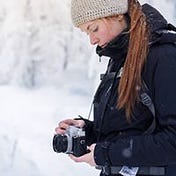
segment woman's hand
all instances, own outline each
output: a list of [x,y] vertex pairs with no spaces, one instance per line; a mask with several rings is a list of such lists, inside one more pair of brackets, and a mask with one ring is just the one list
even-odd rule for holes
[[74,160],[74,161],[79,163],[80,162],[84,162],[92,166],[96,166],[96,164],[94,158],[94,149],[96,145],[97,144],[93,144],[88,148],[90,151],[90,152],[84,155],[79,157],[75,157],[75,156],[71,154],[69,155],[72,160]]
[[85,123],[83,120],[75,120],[71,119],[67,119],[65,120],[64,120],[60,122],[59,121],[58,127],[55,128],[55,132],[58,134],[64,134],[67,128],[72,125],[72,126],[76,126],[82,128],[84,127]]

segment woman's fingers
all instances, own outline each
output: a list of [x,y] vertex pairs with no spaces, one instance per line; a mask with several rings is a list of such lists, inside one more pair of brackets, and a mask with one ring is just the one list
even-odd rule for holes
[[85,123],[83,120],[79,120],[69,119],[65,119],[67,120],[62,120],[64,121],[59,122],[58,127],[55,128],[55,132],[59,134],[64,134],[65,132],[69,127],[69,126],[73,125],[71,126],[76,126],[82,128],[84,127]]
[[58,127],[56,129],[55,127],[55,132],[58,134],[64,134],[65,133],[65,129],[62,129]]
[[96,145],[97,144],[92,144],[89,148],[90,152],[86,154],[79,157],[75,157],[75,156],[71,154],[69,155],[71,159],[75,161],[76,162],[84,162],[92,166],[96,166],[96,164],[94,158],[94,149]]

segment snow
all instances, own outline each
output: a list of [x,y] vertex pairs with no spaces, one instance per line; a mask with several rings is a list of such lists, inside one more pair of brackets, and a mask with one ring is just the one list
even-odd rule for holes
[[[65,154],[59,154],[54,152],[52,148],[52,139],[54,134],[54,130],[60,120],[67,118],[74,118],[81,114],[84,118],[88,116],[94,92],[99,82],[99,73],[104,71],[107,59],[103,58],[101,63],[98,62],[98,57],[95,53],[94,48],[87,44],[87,36],[83,35],[78,29],[74,29],[70,20],[69,9],[70,1],[54,0],[5,0],[0,0],[0,159],[0,176],[62,176],[69,176],[74,175],[78,176],[93,175],[98,175],[99,171],[86,164],[75,163]],[[149,2],[159,8],[171,22],[175,23],[174,16],[176,3],[172,0],[162,0],[164,1],[155,0],[141,1],[142,3]]]
[[[73,118],[80,114],[84,116],[88,113],[88,109],[85,107],[89,107],[90,95],[79,88],[67,89],[69,88],[63,88],[59,90],[52,87],[31,90],[9,86],[0,86],[0,99],[1,115],[0,122],[1,126],[0,130],[1,146],[0,154],[1,158],[0,173],[1,176],[17,176],[24,175],[28,176],[69,175],[76,172],[78,176],[82,176],[85,172],[90,175],[96,172],[93,168],[85,165],[76,165],[70,160],[66,154],[59,154],[54,152],[52,148],[52,139],[54,134],[54,130],[59,120],[66,118],[69,114],[69,118]],[[77,95],[79,91],[82,94]]]
[[61,175],[69,176],[73,174],[80,176],[86,173],[89,175],[96,175],[100,172],[85,164],[76,164],[72,161],[69,158],[66,154],[59,154],[54,152],[52,146],[52,140],[55,133],[54,130],[60,120],[67,118],[74,118],[80,115],[87,117],[89,113],[91,103],[94,91],[92,88],[92,80],[88,78],[86,73],[80,74],[81,71],[86,70],[84,65],[80,71],[79,68],[70,66],[68,70],[65,73],[64,79],[60,87],[54,86],[45,86],[38,88],[30,88],[8,85],[4,85],[0,86],[0,105],[1,109],[0,114],[0,135],[1,147],[0,154],[1,158],[0,173],[1,176],[19,176],[23,175],[28,176],[46,176],[50,175],[54,176]]

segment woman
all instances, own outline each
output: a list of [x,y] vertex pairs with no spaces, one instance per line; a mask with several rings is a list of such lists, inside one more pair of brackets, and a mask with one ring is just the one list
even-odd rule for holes
[[141,6],[137,0],[104,0],[100,1],[90,0],[72,0],[71,5],[71,13],[73,24],[89,35],[91,45],[97,45],[97,54],[100,56],[109,56],[110,58],[107,70],[99,86],[93,101],[94,107],[94,121],[90,121],[82,118],[78,119],[68,119],[61,121],[56,129],[56,133],[60,134],[64,134],[66,129],[72,124],[81,128],[85,128],[86,134],[86,141],[89,148],[90,152],[80,157],[70,156],[75,162],[85,162],[102,170],[100,175],[161,175],[174,176],[176,172],[176,142],[176,39],[176,34],[170,31],[176,31],[175,27],[167,22],[161,14],[155,9],[147,4]]

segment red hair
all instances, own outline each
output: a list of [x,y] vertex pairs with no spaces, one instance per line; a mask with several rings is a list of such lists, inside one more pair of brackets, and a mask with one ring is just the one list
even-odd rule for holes
[[117,104],[118,109],[124,108],[125,110],[127,119],[130,120],[134,107],[135,103],[139,100],[139,90],[141,86],[142,82],[142,78],[141,75],[144,64],[148,53],[149,37],[149,29],[147,25],[146,18],[143,12],[142,11],[142,7],[137,0],[128,0],[129,6],[129,14],[131,21],[131,26],[129,31],[130,35],[128,51],[125,63],[123,69],[122,77],[121,77],[118,89],[119,96]]

